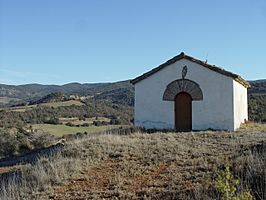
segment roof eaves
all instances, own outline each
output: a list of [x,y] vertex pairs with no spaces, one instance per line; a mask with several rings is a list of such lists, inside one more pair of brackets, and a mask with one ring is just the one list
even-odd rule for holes
[[185,57],[185,56],[184,52],[181,52],[180,54],[168,60],[164,63],[155,68],[154,68],[151,70],[141,75],[130,81],[130,83],[135,84],[142,80],[159,71],[165,67],[176,62],[177,61]]
[[213,65],[207,64],[207,63],[202,61],[186,55],[185,57],[189,60],[193,62],[197,63],[205,67],[210,69],[211,70],[224,75],[232,78],[236,81],[243,85],[244,87],[249,88],[250,86],[249,82],[245,80],[240,76],[236,74],[226,70],[220,67]]
[[201,65],[211,70],[224,75],[232,78],[236,81],[243,85],[244,87],[249,88],[250,86],[250,84],[240,76],[231,72],[228,71],[222,68],[218,67],[214,65],[207,64],[207,63],[184,54],[184,52],[181,52],[180,54],[176,56],[162,64],[155,68],[130,81],[130,83],[135,84],[139,82],[157,72],[169,65],[174,63],[175,62],[184,58],[191,61]]

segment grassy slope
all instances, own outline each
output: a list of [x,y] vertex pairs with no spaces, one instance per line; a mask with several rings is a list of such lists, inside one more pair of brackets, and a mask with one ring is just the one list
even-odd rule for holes
[[77,146],[84,152],[83,156],[89,155],[95,158],[100,158],[99,162],[83,168],[82,175],[78,178],[70,181],[55,189],[56,199],[62,199],[72,197],[78,194],[83,198],[91,198],[100,199],[104,198],[111,199],[118,197],[122,199],[133,199],[137,198],[152,199],[164,198],[173,199],[183,195],[187,192],[207,189],[213,184],[213,180],[219,167],[228,161],[232,160],[245,159],[244,155],[248,152],[247,148],[266,140],[266,126],[260,126],[256,127],[246,127],[242,130],[235,133],[217,132],[181,133],[177,134],[173,133],[164,134],[160,133],[148,135],[140,135],[136,134],[129,136],[102,136],[79,141],[73,145],[75,150]]
[[58,102],[54,102],[39,104],[41,105],[53,107],[68,106],[74,105],[78,106],[85,105],[79,101],[75,100],[68,100],[70,101]]
[[110,122],[110,119],[108,118],[103,117],[99,117],[85,118],[85,120],[79,120],[79,118],[75,117],[71,118],[59,118],[60,122],[64,124],[68,123],[69,122],[70,122],[75,125],[81,125],[85,123],[87,123],[91,124],[95,121],[101,121]]
[[33,124],[33,129],[42,130],[43,132],[47,132],[52,134],[53,135],[57,136],[61,136],[69,134],[74,134],[79,132],[84,133],[84,132],[91,133],[98,132],[114,128],[117,128],[121,126],[110,125],[106,126],[98,126],[80,127],[70,127],[65,125],[61,125],[43,124],[35,124],[34,126]]
[[[6,187],[6,191],[9,191],[8,187],[13,188],[10,191],[15,197],[23,194],[29,198],[58,199],[167,199],[209,199],[204,197],[206,189],[213,187],[218,168],[227,162],[236,164],[232,165],[238,168],[243,167],[245,162],[250,162],[255,160],[255,156],[249,156],[251,152],[252,147],[262,145],[266,140],[266,125],[248,124],[242,129],[234,133],[220,132],[172,133],[140,134],[136,133],[131,135],[101,135],[70,141],[65,145],[65,149],[59,157],[47,158],[42,159],[36,165],[30,166],[25,166],[21,168],[24,176],[22,184],[17,187],[12,184]],[[247,169],[260,169],[265,175],[265,158],[256,163],[255,162]],[[261,177],[266,180],[265,176],[254,178],[258,181]],[[33,187],[29,186],[38,183]],[[7,199],[8,195],[3,195]],[[193,197],[188,195],[197,195]],[[244,176],[248,176],[247,172]]]
[[[68,101],[58,102],[54,102],[38,104],[38,105],[43,106],[56,107],[65,107],[74,105],[78,106],[85,105],[81,102],[76,100],[70,100]],[[30,105],[28,106],[21,106],[8,109],[11,111],[20,112],[26,112],[24,111],[29,110],[36,107],[37,105]]]

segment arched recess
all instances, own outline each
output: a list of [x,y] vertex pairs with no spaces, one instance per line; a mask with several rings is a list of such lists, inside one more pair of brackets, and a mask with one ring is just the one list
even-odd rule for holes
[[167,87],[163,95],[163,100],[166,101],[175,101],[175,98],[179,93],[184,92],[188,93],[191,96],[192,100],[196,101],[203,100],[203,95],[202,91],[200,87],[196,82],[186,79],[179,79],[177,80],[176,80],[167,85]]

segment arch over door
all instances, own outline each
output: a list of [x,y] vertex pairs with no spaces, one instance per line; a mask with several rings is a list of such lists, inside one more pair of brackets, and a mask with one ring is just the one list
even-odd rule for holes
[[191,95],[185,92],[181,92],[177,94],[175,98],[175,127],[177,131],[191,131],[192,129],[192,99]]
[[167,87],[164,92],[163,96],[163,100],[166,101],[174,101],[177,94],[178,94],[181,92],[185,92],[191,95],[192,99],[196,101],[203,100],[203,94],[201,89],[199,85],[195,82],[191,80],[185,79],[179,79],[177,80],[176,80],[167,85]]

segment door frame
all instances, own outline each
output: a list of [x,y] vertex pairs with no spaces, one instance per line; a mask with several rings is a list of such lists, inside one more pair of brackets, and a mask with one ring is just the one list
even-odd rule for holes
[[[193,100],[190,94],[186,92],[180,92],[175,96],[174,107],[175,125],[175,130],[178,131],[191,131],[192,129],[192,100]],[[178,101],[178,97],[182,99],[179,99],[184,101],[184,98],[185,97],[185,100],[189,101],[185,103],[184,102],[180,105],[183,109],[178,111],[177,104],[181,102],[176,102]],[[187,106],[189,107],[185,108],[182,106]],[[183,116],[180,121],[180,115],[181,117]],[[181,114],[180,112],[185,112]],[[184,96],[180,96],[182,95],[186,95]],[[181,120],[181,124],[180,122]]]

